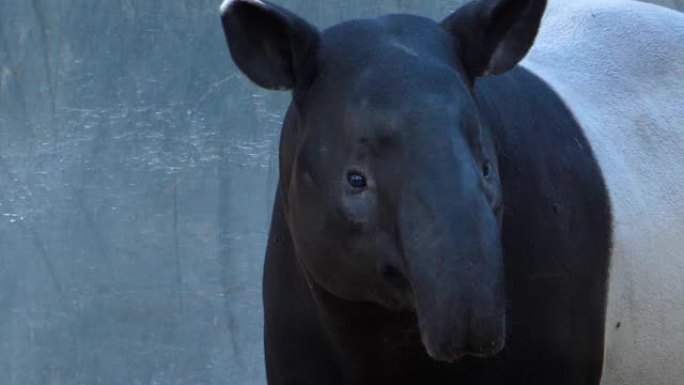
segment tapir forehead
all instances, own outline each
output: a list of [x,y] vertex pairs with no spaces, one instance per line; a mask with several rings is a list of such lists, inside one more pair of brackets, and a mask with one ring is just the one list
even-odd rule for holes
[[394,14],[370,19],[358,19],[339,24],[323,31],[318,59],[320,68],[324,76],[334,75],[348,81],[373,68],[378,72],[372,75],[377,78],[383,74],[392,75],[416,76],[420,74],[427,76],[426,68],[437,66],[445,66],[454,67],[457,63],[455,41],[436,21],[426,18],[413,15]]
[[355,20],[337,25],[323,32],[318,58],[318,75],[310,86],[308,93],[307,115],[325,120],[325,126],[347,125],[352,121],[360,122],[355,127],[362,125],[387,126],[373,123],[379,121],[406,122],[410,120],[419,120],[426,124],[437,118],[444,120],[469,102],[469,92],[460,72],[452,38],[434,21],[423,17],[408,15],[388,15],[379,18]]

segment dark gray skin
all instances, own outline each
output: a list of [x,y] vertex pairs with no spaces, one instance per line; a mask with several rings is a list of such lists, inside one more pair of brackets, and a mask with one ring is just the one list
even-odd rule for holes
[[496,356],[507,343],[506,285],[502,242],[502,184],[494,135],[475,96],[474,85],[479,77],[504,73],[517,65],[533,44],[546,3],[533,0],[482,0],[469,3],[440,23],[416,16],[398,15],[343,23],[321,32],[288,11],[268,2],[237,0],[225,8],[222,19],[232,57],[240,69],[256,84],[269,89],[292,90],[293,99],[283,126],[280,151],[280,175],[264,274],[265,338],[269,384],[452,383],[457,378],[468,384],[465,369],[479,366],[478,359]]

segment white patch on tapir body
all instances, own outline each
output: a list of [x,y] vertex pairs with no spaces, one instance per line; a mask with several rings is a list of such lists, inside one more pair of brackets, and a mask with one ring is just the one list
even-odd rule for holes
[[224,0],[220,6],[219,10],[221,15],[224,15],[232,4],[240,1],[250,3],[264,8],[267,7],[266,4],[259,0]]
[[564,100],[581,125],[592,147],[608,187],[613,217],[613,243],[606,327],[606,352],[602,385],[674,385],[684,383],[684,15],[658,6],[623,0],[551,0],[536,44],[522,64],[548,82]]

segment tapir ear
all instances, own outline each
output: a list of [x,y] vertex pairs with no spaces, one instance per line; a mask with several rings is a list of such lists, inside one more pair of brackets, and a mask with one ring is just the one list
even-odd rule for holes
[[280,90],[293,89],[314,71],[312,60],[308,60],[316,51],[319,40],[318,30],[305,21],[287,10],[261,0],[225,0],[220,8],[223,28],[232,57],[238,67],[248,78],[261,87]]
[[503,73],[511,69],[525,57],[535,40],[546,5],[546,0],[474,0],[457,10],[442,22],[442,27],[449,31],[456,39],[460,50],[459,55],[469,77],[473,80],[480,76],[495,75]]

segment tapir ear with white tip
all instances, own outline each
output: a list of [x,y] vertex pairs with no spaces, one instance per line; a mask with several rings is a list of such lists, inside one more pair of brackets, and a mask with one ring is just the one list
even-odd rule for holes
[[220,8],[223,28],[233,60],[241,71],[256,84],[264,88],[282,90],[293,89],[308,79],[315,70],[314,57],[319,41],[319,35],[316,29],[301,18],[282,8],[260,0],[225,0]]
[[546,6],[546,0],[474,0],[457,10],[442,22],[442,26],[455,37],[459,50],[459,56],[468,76],[473,80],[480,76],[495,75],[503,73],[511,69],[524,58],[532,46],[537,35]]

